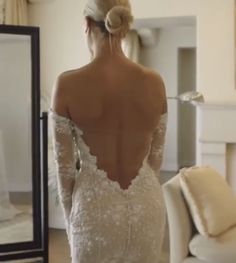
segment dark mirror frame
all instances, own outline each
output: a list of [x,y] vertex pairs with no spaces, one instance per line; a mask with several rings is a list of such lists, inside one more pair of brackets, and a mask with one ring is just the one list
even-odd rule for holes
[[40,62],[39,39],[39,27],[23,26],[0,25],[0,33],[30,36],[31,42],[31,107],[32,115],[31,113],[32,145],[32,194],[33,228],[33,241],[25,242],[12,243],[0,245],[0,262],[8,260],[30,258],[34,258],[38,257],[43,258],[44,263],[48,263],[48,214],[47,205],[48,199],[47,176],[47,113],[43,113],[42,117],[40,117]]

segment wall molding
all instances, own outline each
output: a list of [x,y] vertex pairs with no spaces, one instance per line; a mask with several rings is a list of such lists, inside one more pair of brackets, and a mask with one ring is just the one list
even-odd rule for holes
[[54,0],[28,0],[26,1],[30,4],[39,4],[51,2],[56,1]]
[[[228,174],[227,152],[227,148],[229,144],[236,145],[236,104],[230,103],[201,103],[196,105],[198,112],[199,127],[198,132],[199,136],[198,145],[198,151],[199,161],[200,165],[209,165],[213,167],[219,171],[229,182],[233,181],[231,177],[236,175]],[[232,185],[234,189],[236,186]]]

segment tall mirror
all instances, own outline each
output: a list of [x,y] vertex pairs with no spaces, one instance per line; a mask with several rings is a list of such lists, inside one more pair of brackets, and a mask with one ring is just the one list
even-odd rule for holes
[[41,148],[40,108],[39,71],[39,32],[38,28],[13,26],[5,26],[1,25],[0,28],[0,260],[9,253],[14,252],[15,255],[8,259],[17,259],[15,251],[24,251],[29,250],[33,258],[33,249],[38,249],[42,248],[43,239],[42,238],[43,213],[42,208],[42,189]]
[[0,100],[0,244],[33,241],[32,195],[32,145],[31,122],[32,117],[31,106],[31,41],[30,36],[6,34],[0,34],[0,61],[5,62],[0,64],[1,93]]

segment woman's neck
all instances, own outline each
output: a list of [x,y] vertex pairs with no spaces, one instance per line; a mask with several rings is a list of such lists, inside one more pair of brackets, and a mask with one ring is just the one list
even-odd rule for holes
[[113,59],[117,57],[125,57],[121,45],[121,40],[114,39],[111,37],[112,38],[107,38],[102,40],[98,42],[94,45],[93,59]]

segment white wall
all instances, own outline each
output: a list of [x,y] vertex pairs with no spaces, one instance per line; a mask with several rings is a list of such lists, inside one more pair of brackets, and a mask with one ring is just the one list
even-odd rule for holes
[[141,18],[163,17],[174,16],[186,16],[193,15],[197,17],[197,36],[198,58],[198,70],[197,81],[198,85],[197,89],[203,92],[206,97],[207,101],[222,101],[235,102],[236,100],[235,80],[234,71],[234,61],[233,59],[235,54],[234,45],[234,0],[207,0],[178,0],[178,4],[173,0],[154,0],[144,1],[135,0],[132,1],[136,17]]
[[[159,17],[163,18],[184,17],[194,16],[197,20],[197,90],[203,93],[207,102],[220,102],[236,103],[235,74],[235,11],[234,0],[178,0],[177,4],[175,0],[150,0],[144,1],[136,0],[132,0],[133,11],[135,18],[145,25],[148,21],[152,20],[151,24],[155,23],[155,18]],[[41,30],[41,80],[42,90],[51,93],[53,84],[58,74],[63,71],[73,68],[79,67],[89,62],[89,54],[85,43],[83,31],[83,10],[86,0],[58,0],[56,1],[44,1],[38,4],[31,4],[29,8],[29,20],[32,25],[40,26]],[[201,164],[201,159],[200,154],[201,150],[199,144],[197,144],[197,163]],[[199,118],[197,128],[197,140],[199,140]]]
[[[234,4],[234,0],[179,0],[177,4],[175,0],[150,0],[144,1],[136,0],[132,0],[134,15],[137,19],[148,19],[158,17],[189,16],[197,16],[197,45],[198,49],[197,82],[197,89],[203,92],[207,101],[212,101],[216,102],[221,101],[232,102],[236,101],[235,79],[234,72],[234,57],[235,53],[234,46],[234,15],[235,11]],[[86,0],[58,0],[38,4],[30,5],[30,20],[32,25],[41,25],[42,78],[42,88],[50,91],[54,80],[59,72],[72,68],[80,66],[88,62],[89,57],[85,43],[82,37],[82,30],[83,20],[82,11]]]
[[[181,47],[189,47],[191,48],[196,46],[196,27],[171,27],[159,30],[158,42],[156,46],[152,48],[142,48],[141,53],[141,60],[140,58],[142,64],[155,70],[161,74],[164,80],[166,87],[167,92],[167,96],[174,97],[178,95],[178,49]],[[175,100],[168,100],[168,110],[169,114],[168,119],[168,126],[166,139],[165,152],[162,170],[177,171],[179,167],[178,160],[178,102]]]
[[6,166],[6,172],[9,190],[15,192],[27,192],[32,191],[32,178],[31,139],[31,56],[30,37],[12,37],[4,40],[1,34],[0,45],[0,116],[0,128],[2,135],[4,144],[2,148]]

